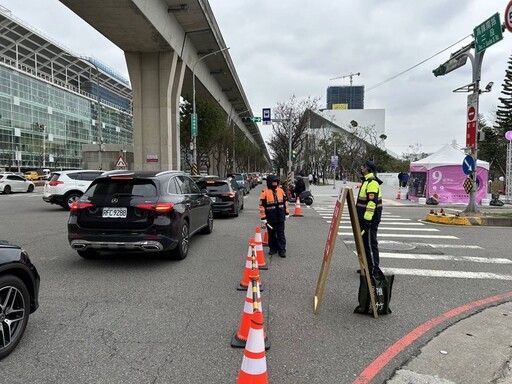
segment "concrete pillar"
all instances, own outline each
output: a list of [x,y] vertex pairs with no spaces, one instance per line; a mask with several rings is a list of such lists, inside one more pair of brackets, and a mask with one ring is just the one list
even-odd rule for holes
[[133,104],[134,154],[133,170],[159,170],[180,169],[179,99],[185,70],[183,63],[178,60],[178,55],[174,52],[125,52],[125,56],[132,86]]

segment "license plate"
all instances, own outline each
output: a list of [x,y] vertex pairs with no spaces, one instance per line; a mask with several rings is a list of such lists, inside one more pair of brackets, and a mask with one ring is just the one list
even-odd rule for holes
[[126,218],[127,216],[127,208],[114,208],[104,207],[102,211],[102,217],[105,218]]

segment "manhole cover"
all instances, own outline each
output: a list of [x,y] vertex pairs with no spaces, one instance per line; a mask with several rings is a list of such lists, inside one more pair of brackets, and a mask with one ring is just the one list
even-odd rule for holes
[[379,241],[379,249],[394,250],[400,251],[407,250],[411,250],[416,248],[417,247],[413,244],[406,243],[394,241]]

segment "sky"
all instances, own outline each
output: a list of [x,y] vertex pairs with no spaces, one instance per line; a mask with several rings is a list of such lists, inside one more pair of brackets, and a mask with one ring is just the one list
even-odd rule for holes
[[[330,79],[355,73],[353,85],[365,85],[365,109],[385,109],[386,147],[400,155],[413,152],[431,153],[455,140],[459,147],[465,147],[467,93],[452,91],[472,82],[472,62],[444,76],[435,77],[431,71],[449,59],[451,53],[470,43],[473,29],[498,11],[502,24],[508,0],[432,0],[424,1],[398,0],[317,0],[313,2],[300,0],[210,0],[210,5],[255,116],[261,116],[261,109],[277,107],[277,103],[287,103],[294,95],[297,99],[320,98],[319,107],[325,108],[327,87],[333,85],[350,85],[350,78]],[[86,56],[93,56],[128,78],[123,52],[68,9],[57,0],[22,1],[18,0],[0,0],[0,4],[11,11],[14,16],[78,54]],[[481,87],[492,81],[494,85],[491,92],[481,94],[479,112],[491,125],[502,93],[507,63],[512,57],[512,33],[505,31],[502,40],[487,49],[483,57]],[[260,125],[262,136],[267,142],[271,136],[271,126]]]

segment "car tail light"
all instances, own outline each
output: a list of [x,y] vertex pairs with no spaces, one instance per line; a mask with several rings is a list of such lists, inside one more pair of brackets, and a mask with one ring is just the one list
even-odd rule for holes
[[224,193],[223,195],[228,197],[229,199],[234,200],[235,196],[235,194],[233,193]]
[[53,187],[61,184],[65,184],[64,183],[63,181],[53,180],[49,182],[48,181],[48,185]]
[[150,210],[162,213],[169,212],[174,209],[173,208],[173,203],[164,202],[162,203],[144,203],[136,204],[135,207],[141,209],[146,210]]
[[74,211],[85,209],[93,207],[93,204],[89,202],[81,201],[76,201],[72,203],[70,207],[71,210]]
[[114,180],[133,180],[133,177],[131,176],[112,176],[111,179]]

